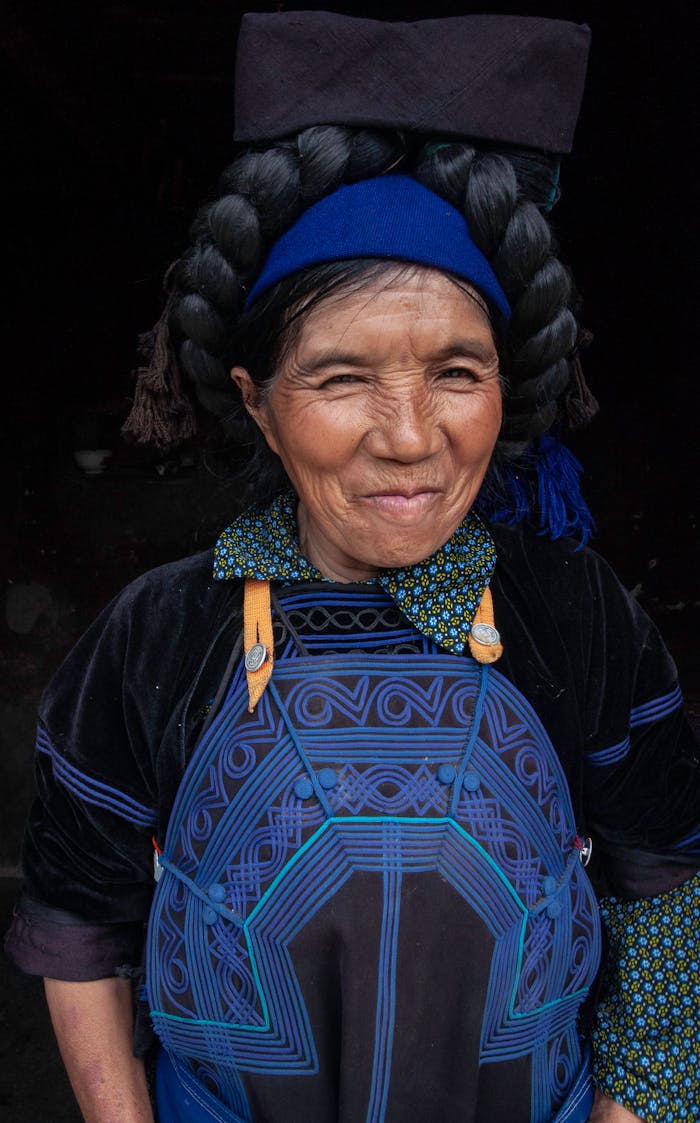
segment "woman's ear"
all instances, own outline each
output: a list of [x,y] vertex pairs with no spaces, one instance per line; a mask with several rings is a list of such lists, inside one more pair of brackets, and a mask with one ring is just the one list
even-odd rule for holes
[[230,376],[238,388],[242,396],[246,410],[254,417],[257,406],[257,391],[248,371],[245,368],[236,366],[231,369]]
[[241,392],[245,408],[262,432],[273,451],[277,451],[268,410],[266,408],[259,389],[254,383],[249,373],[245,368],[236,366],[230,371],[230,377]]

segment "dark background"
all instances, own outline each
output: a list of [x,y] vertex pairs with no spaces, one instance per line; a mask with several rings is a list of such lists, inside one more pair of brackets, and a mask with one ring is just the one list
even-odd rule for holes
[[[234,52],[238,19],[244,10],[270,11],[285,5],[186,0],[135,0],[52,3],[47,0],[5,0],[0,31],[2,189],[3,371],[5,433],[2,441],[4,618],[0,622],[6,666],[0,681],[0,840],[0,873],[16,874],[21,827],[32,793],[31,760],[35,706],[43,683],[88,621],[125,582],[147,567],[207,546],[235,511],[235,494],[202,463],[203,440],[183,455],[165,456],[126,445],[117,435],[130,403],[136,336],[159,317],[162,272],[184,246],[191,216],[231,157]],[[589,79],[573,155],[562,168],[563,197],[553,216],[564,259],[572,264],[584,302],[582,318],[596,339],[584,358],[586,373],[601,406],[601,415],[573,447],[586,466],[586,493],[600,529],[594,542],[658,621],[674,653],[693,706],[700,697],[697,582],[697,239],[694,141],[697,5],[670,1],[641,15],[641,6],[607,3],[331,3],[323,4],[286,5],[405,20],[488,10],[587,21],[594,33]],[[33,1025],[35,1002],[21,998],[8,1016],[22,1031],[13,1038],[11,1068],[23,1096],[0,1092],[4,1118],[55,1122],[74,1118],[55,1077],[26,1080],[15,1053],[35,1059],[45,1047],[46,1028]],[[76,465],[73,451],[88,446],[112,450],[105,475],[88,478]],[[47,1085],[55,1094],[49,1109],[41,1098]]]

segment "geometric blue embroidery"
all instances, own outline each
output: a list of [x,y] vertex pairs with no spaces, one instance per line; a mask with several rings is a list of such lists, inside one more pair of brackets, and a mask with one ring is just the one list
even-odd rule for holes
[[[312,618],[305,618],[309,599],[308,592],[284,594],[284,606],[288,621],[293,622],[298,612],[304,624],[303,642],[307,652],[321,651],[326,654],[332,654],[334,649],[328,635],[335,627],[340,632],[338,651],[347,647],[347,637],[342,637],[343,625],[346,629],[350,618],[347,594],[329,584],[324,590],[323,601],[314,606]],[[383,592],[367,588],[363,593],[363,602],[356,621],[361,627],[363,622],[363,610],[378,627],[374,630],[362,632],[361,645],[363,652],[384,648],[391,649],[393,653],[401,653],[402,644],[410,643],[412,652],[417,649],[427,654],[435,650],[433,642],[413,628],[398,612],[396,607]],[[285,657],[295,651],[295,645],[291,637],[288,647],[281,655]],[[356,650],[359,637],[354,635]]]
[[[317,1056],[288,948],[292,940],[356,869],[382,873],[385,886],[385,907],[377,992],[376,1048],[368,1120],[376,1123],[384,1117],[391,1066],[391,1047],[401,872],[434,870],[460,894],[484,920],[497,938],[482,1037],[481,1059],[484,1064],[532,1053],[548,1063],[548,1051],[540,1044],[569,1030],[586,988],[572,989],[527,1011],[516,1009],[517,981],[523,972],[528,911],[487,853],[452,820],[376,820],[361,818],[327,820],[296,854],[250,914],[245,927],[246,947],[256,985],[247,1021],[235,1023],[216,1013],[217,996],[213,987],[207,998],[208,1018],[186,1019],[163,1011],[151,1011],[155,1027],[172,1051],[230,1068],[232,1057],[239,1072],[317,1072]],[[258,1002],[262,1018],[251,1013]],[[541,1105],[534,1118],[546,1118]],[[189,923],[197,922],[196,903]]]
[[154,810],[141,804],[120,790],[103,783],[78,769],[67,761],[54,747],[45,730],[40,725],[37,731],[36,751],[49,756],[52,762],[53,773],[57,781],[85,802],[109,810],[137,827],[151,829],[156,825],[157,817]]
[[402,875],[405,865],[401,851],[403,825],[394,820],[387,820],[382,825],[383,856],[381,866],[383,877],[383,906],[382,927],[377,977],[378,981],[376,1010],[374,1055],[367,1123],[373,1123],[384,1118],[388,1096],[395,1017],[397,950],[399,929]]
[[[378,954],[367,966],[367,991],[374,1013],[366,1028],[374,1043],[364,1123],[381,1123],[390,1109],[392,1056],[396,1048],[397,971],[403,954],[404,907],[413,877],[434,877],[482,927],[492,960],[484,993],[479,1062],[484,1066],[527,1056],[531,1066],[531,1120],[546,1123],[568,1096],[584,1064],[575,1016],[596,972],[601,952],[597,904],[574,844],[576,829],[567,784],[555,751],[531,706],[497,670],[435,651],[401,656],[366,654],[299,655],[290,650],[275,662],[271,683],[252,715],[248,713],[245,677],[239,666],[226,697],[189,765],[174,808],[164,848],[165,870],[156,888],[147,941],[147,978],[152,1021],[166,1048],[244,1121],[252,1118],[244,1080],[316,1073],[320,1062],[309,1015],[294,964],[293,943],[359,877],[374,876],[381,885]],[[213,890],[225,898],[225,907],[206,903]]]

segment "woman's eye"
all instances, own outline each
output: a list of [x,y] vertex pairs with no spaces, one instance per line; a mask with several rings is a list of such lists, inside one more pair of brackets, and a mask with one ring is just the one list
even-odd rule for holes
[[472,369],[464,367],[454,367],[441,371],[439,377],[444,379],[453,380],[457,380],[478,381],[478,377]]
[[325,379],[321,384],[322,388],[351,384],[359,380],[357,375],[347,373],[345,374],[338,374]]

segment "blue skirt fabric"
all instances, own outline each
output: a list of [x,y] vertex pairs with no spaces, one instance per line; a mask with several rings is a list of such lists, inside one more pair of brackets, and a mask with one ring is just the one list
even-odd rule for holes
[[165,1050],[161,1050],[157,1063],[156,1078],[156,1089],[158,1113],[158,1123],[241,1123],[245,1123],[242,1117],[227,1108],[207,1091],[205,1087],[191,1076],[184,1067],[173,1061]]
[[[159,1123],[245,1123],[241,1116],[227,1109],[182,1067],[172,1060],[166,1051],[162,1050],[158,1059],[156,1085]],[[590,1063],[588,1057],[576,1079],[565,1102],[550,1123],[586,1123],[592,1109],[594,1094],[590,1071]]]

